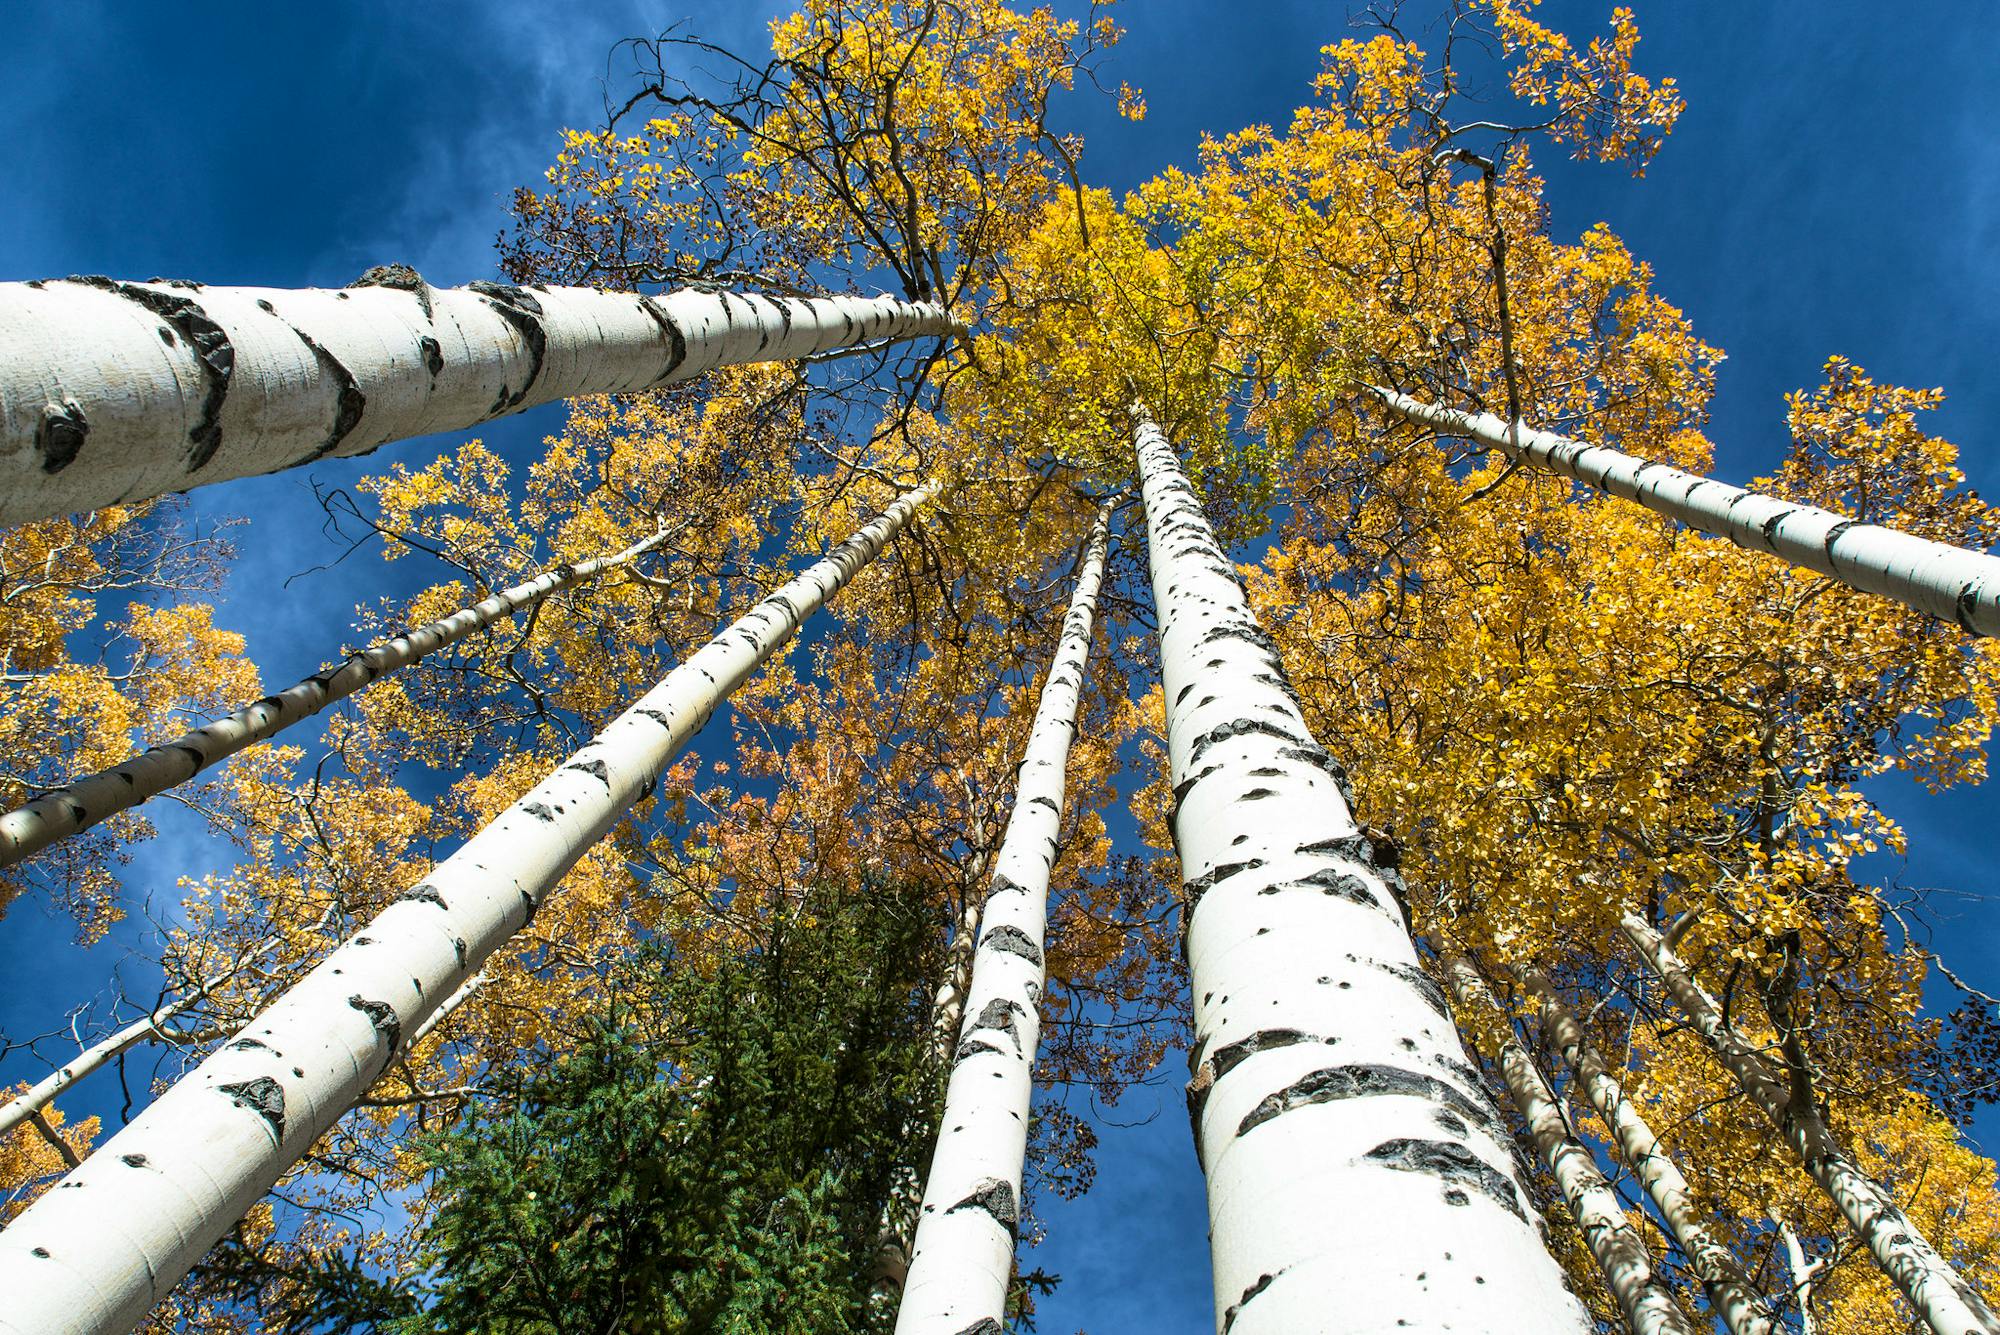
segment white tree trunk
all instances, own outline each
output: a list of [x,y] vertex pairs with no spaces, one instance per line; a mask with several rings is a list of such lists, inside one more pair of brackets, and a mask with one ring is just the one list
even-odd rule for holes
[[1429,404],[1391,390],[1369,387],[1391,412],[1446,434],[1472,439],[1621,498],[1632,500],[1674,520],[1752,551],[1772,554],[1866,592],[1883,595],[1982,636],[2000,635],[2000,559],[1881,526],[1856,522],[1831,511],[1752,492],[1676,468],[1518,424],[1512,428],[1492,414],[1476,414]]
[[0,817],[0,868],[18,863],[52,844],[188,780],[223,759],[263,741],[375,681],[503,619],[538,604],[550,594],[628,564],[664,541],[670,534],[664,530],[616,554],[554,568],[431,623],[404,632],[277,693],[152,748],[133,759],[41,795]]
[[1531,969],[1521,973],[1523,984],[1539,998],[1543,1038],[1575,1073],[1576,1081],[1611,1131],[1619,1157],[1646,1191],[1674,1239],[1702,1281],[1712,1307],[1734,1335],[1772,1335],[1774,1323],[1770,1308],[1728,1248],[1712,1234],[1682,1174],[1588,1039],[1581,1026],[1543,975]]
[[[943,979],[933,996],[930,1029],[934,1070],[949,1071],[964,1012],[983,900],[975,888],[983,886],[990,860],[984,823],[975,809],[969,811],[971,847],[975,848],[967,868],[966,887],[944,962]],[[899,1302],[910,1264],[923,1187],[914,1161],[899,1164],[886,1198],[871,1275],[871,1300],[884,1305]],[[973,789],[960,770],[969,808],[976,801]],[[913,1139],[910,1125],[903,1127],[905,1142]]]
[[0,1330],[36,1334],[126,1331],[179,1282],[183,1273],[378,1079],[404,1042],[495,950],[530,921],[542,900],[587,848],[611,829],[730,694],[793,635],[799,623],[879,553],[933,490],[929,485],[907,493],[845,543],[733,623],[248,1024],[244,1032],[171,1089],[0,1233]]
[[1625,1214],[1619,1198],[1588,1149],[1572,1135],[1555,1097],[1473,967],[1461,958],[1445,963],[1453,1001],[1462,1013],[1489,1019],[1508,1028],[1497,1059],[1511,1100],[1528,1127],[1530,1138],[1555,1182],[1633,1335],[1695,1335],[1691,1326],[1656,1273],[1647,1248]]
[[1342,767],[1312,738],[1272,645],[1255,620],[1169,441],[1141,411],[1136,434],[1160,641],[1167,730],[1195,1022],[1188,1097],[1199,1157],[1207,1175],[1217,1329],[1236,1335],[1322,1335],[1386,1331],[1585,1332],[1588,1320],[1547,1251],[1514,1168],[1510,1136],[1461,1046],[1440,987],[1421,970],[1402,911],[1392,852],[1363,835],[1351,814]]
[[632,392],[693,378],[723,364],[793,359],[856,343],[948,334],[955,326],[942,307],[885,297],[792,298],[685,289],[661,295],[479,283],[460,289],[432,289],[408,268],[389,266],[342,290],[211,287],[183,282],[126,283],[98,277],[0,284],[0,527],[368,451],[393,440],[460,429],[551,401],[584,395]]
[[1823,1259],[1808,1261],[1797,1233],[1788,1221],[1780,1218],[1777,1222],[1786,1249],[1788,1265],[1792,1278],[1792,1288],[1797,1300],[1800,1317],[1800,1335],[1816,1335],[1817,1323],[1812,1304],[1815,1278],[1824,1263]]
[[1799,1155],[1813,1180],[1825,1191],[1885,1273],[1936,1335],[2000,1335],[2000,1321],[1978,1294],[1919,1232],[1886,1190],[1864,1174],[1833,1137],[1817,1107],[1797,1106],[1785,1081],[1725,1023],[1719,1007],[1653,928],[1629,912],[1621,920],[1621,929],[1725,1067]]
[[1026,746],[1013,804],[984,903],[956,1051],[895,1328],[899,1335],[1000,1335],[1013,1269],[1044,979],[1044,950],[1050,875],[1057,854],[1066,773],[1108,545],[1109,506],[1097,514]]

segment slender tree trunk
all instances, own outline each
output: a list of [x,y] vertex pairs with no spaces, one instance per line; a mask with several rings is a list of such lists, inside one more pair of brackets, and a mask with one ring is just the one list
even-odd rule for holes
[[693,378],[723,364],[794,359],[857,343],[952,333],[954,325],[942,307],[884,297],[791,298],[689,289],[659,295],[478,283],[462,289],[433,289],[406,267],[373,269],[351,288],[287,290],[85,278],[0,284],[0,527],[369,451],[392,440],[460,429],[544,403],[583,395],[632,392]]
[[243,1213],[379,1078],[412,1032],[532,916],[565,872],[653,787],[658,775],[734,690],[789,640],[801,622],[882,550],[932,492],[927,485],[902,496],[885,513],[732,624],[249,1023],[244,1033],[184,1078],[0,1234],[0,1330],[27,1333],[123,1331],[136,1323]]
[[1600,1171],[1591,1152],[1573,1136],[1555,1096],[1475,970],[1464,959],[1452,958],[1445,965],[1454,1005],[1476,1032],[1488,1025],[1504,1029],[1505,1037],[1499,1041],[1497,1059],[1510,1098],[1526,1124],[1533,1144],[1552,1176],[1633,1335],[1695,1335],[1691,1326],[1660,1279],[1643,1240],[1629,1222],[1615,1190]]
[[1772,1335],[1775,1325],[1767,1303],[1728,1249],[1709,1229],[1684,1177],[1586,1036],[1583,1029],[1544,976],[1530,968],[1521,972],[1522,983],[1539,998],[1543,1040],[1575,1073],[1576,1082],[1612,1132],[1618,1156],[1645,1189],[1675,1241],[1703,1283],[1713,1310],[1720,1315],[1733,1335]]
[[1428,404],[1392,390],[1370,387],[1373,394],[1397,415],[1448,434],[1468,438],[1645,507],[1708,534],[1825,574],[1857,590],[1883,595],[1981,636],[2000,636],[2000,559],[1875,525],[1856,522],[1828,510],[1751,492],[1669,466],[1514,423],[1511,427],[1495,417]]
[[983,820],[976,812],[971,814],[971,835],[978,850],[973,857],[966,893],[946,955],[944,977],[933,999],[932,1017],[933,1053],[940,1070],[948,1067],[957,1043],[973,966],[974,946],[985,902],[978,888],[983,885],[992,859],[986,847],[987,830]]
[[1936,1335],[2000,1335],[2000,1323],[1985,1301],[1925,1239],[1887,1191],[1863,1173],[1834,1137],[1811,1099],[1797,1099],[1769,1065],[1724,1022],[1720,1009],[1653,928],[1629,912],[1621,921],[1621,929],[1725,1067],[1799,1155],[1812,1179],[1826,1192],[1884,1272]]
[[424,626],[411,629],[229,715],[156,746],[137,757],[44,794],[0,817],[0,867],[12,866],[56,842],[191,779],[205,769],[276,734],[379,679],[499,621],[534,606],[553,593],[629,564],[667,539],[670,533],[664,530],[613,555],[559,566]]
[[1788,1266],[1792,1279],[1792,1288],[1797,1300],[1800,1317],[1800,1335],[1816,1335],[1817,1323],[1812,1307],[1814,1282],[1824,1261],[1808,1261],[1797,1233],[1788,1221],[1780,1218],[1777,1222],[1786,1249]]
[[1108,545],[1110,510],[1105,506],[1093,527],[1024,753],[1011,812],[984,904],[956,1052],[895,1329],[899,1335],[999,1335],[1006,1321],[1006,1300],[1013,1272],[1045,969],[1044,949],[1050,876],[1057,853],[1068,762]]
[[[986,826],[976,811],[969,811],[970,833],[973,849],[960,910],[946,954],[943,979],[933,997],[930,1025],[932,1057],[936,1071],[948,1071],[963,1015],[983,899],[973,888],[983,883],[991,859],[986,844]],[[884,1206],[871,1273],[871,1299],[885,1305],[900,1301],[912,1257],[913,1239],[923,1188],[914,1162],[900,1163]],[[974,795],[961,770],[959,775],[971,804]],[[902,1129],[906,1142],[914,1138],[908,1123]]]
[[1585,1332],[1588,1320],[1545,1248],[1515,1170],[1510,1137],[1459,1041],[1441,990],[1420,967],[1399,900],[1401,884],[1386,846],[1379,851],[1352,818],[1343,769],[1311,736],[1270,640],[1259,627],[1168,440],[1141,410],[1135,431],[1160,638],[1167,732],[1196,1030],[1188,1094],[1199,1159],[1207,1175],[1217,1328],[1233,1335],[1321,1335],[1398,1330]]

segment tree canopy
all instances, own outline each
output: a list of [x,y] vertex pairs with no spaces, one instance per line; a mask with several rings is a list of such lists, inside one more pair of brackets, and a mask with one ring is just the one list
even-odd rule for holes
[[[1562,34],[1518,0],[1456,0],[1420,29],[1387,12],[1323,51],[1323,73],[1288,125],[1229,130],[1121,199],[1096,185],[1063,103],[1095,91],[1139,119],[1146,95],[1103,76],[1120,24],[984,0],[809,0],[749,53],[675,33],[633,42],[603,125],[562,131],[545,178],[517,192],[499,261],[513,283],[796,294],[888,290],[948,307],[953,336],[721,369],[688,384],[571,401],[564,427],[524,466],[474,440],[392,460],[327,506],[343,529],[435,574],[416,594],[363,604],[324,658],[438,618],[529,576],[660,539],[627,566],[562,590],[352,696],[314,733],[246,753],[185,799],[241,851],[234,869],[185,881],[157,960],[175,1011],[163,1073],[238,1036],[260,1010],[768,591],[920,482],[938,495],[786,655],[773,659],[424,1032],[397,1051],[368,1096],[151,1320],[157,1329],[888,1330],[876,1250],[934,1136],[942,1081],[933,1004],[976,922],[1082,549],[1101,506],[1118,513],[1056,839],[1029,1201],[1088,1189],[1094,1136],[1081,1100],[1110,1104],[1193,1037],[1172,773],[1133,449],[1135,404],[1172,440],[1314,737],[1331,753],[1428,963],[1465,958],[1494,986],[1506,1035],[1540,1043],[1535,977],[1566,1003],[1675,1157],[1702,1211],[1789,1328],[1859,1333],[1909,1326],[1912,1313],[1625,940],[1627,913],[1657,927],[1845,1149],[1977,1289],[2000,1284],[2000,1189],[1963,1130],[2000,1087],[1993,1007],[1930,943],[1928,905],[1871,855],[1907,847],[1871,785],[1898,774],[1936,791],[1985,779],[2000,651],[1956,627],[1397,416],[1371,385],[1559,430],[1700,473],[1712,466],[1708,411],[1720,357],[1609,228],[1552,236],[1537,152],[1645,171],[1682,110],[1673,79],[1642,73],[1629,10],[1589,40]],[[10,808],[262,693],[259,671],[209,606],[229,544],[148,501],[0,531],[0,807]],[[1837,354],[1786,402],[1791,453],[1752,489],[1983,552],[2000,524],[1926,420],[1942,391],[1884,383]],[[131,811],[0,874],[0,904],[46,897],[94,940],[128,907],[119,850],[149,830]],[[46,1189],[104,1128],[51,1111],[0,1138],[6,1217]],[[1617,1312],[1551,1177],[1530,1180],[1572,1289],[1607,1323]],[[1631,1192],[1624,1205],[1680,1305],[1711,1321],[1691,1262]],[[1577,1135],[1610,1163],[1617,1132],[1538,1046]]]

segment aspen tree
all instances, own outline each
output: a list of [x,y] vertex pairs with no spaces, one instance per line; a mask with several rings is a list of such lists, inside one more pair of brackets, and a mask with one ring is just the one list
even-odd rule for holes
[[666,540],[670,531],[663,530],[615,554],[556,567],[440,619],[403,632],[272,695],[146,751],[142,755],[39,796],[15,810],[0,814],[0,867],[11,866],[55,842],[174,787],[229,756],[264,741],[374,681],[540,602],[555,592],[628,565]]
[[1135,409],[1135,443],[1144,496],[1176,807],[1170,820],[1183,876],[1184,935],[1196,1015],[1188,1098],[1199,1158],[1207,1176],[1217,1327],[1234,1335],[1371,1332],[1397,1326],[1465,1331],[1585,1331],[1586,1317],[1545,1248],[1514,1168],[1509,1134],[1461,1046],[1441,989],[1421,969],[1405,918],[1393,855],[1359,828],[1349,808],[1344,767],[1317,743],[1168,440],[1143,409]]
[[1620,920],[1623,933],[1721,1063],[1799,1155],[1812,1179],[1827,1193],[1876,1262],[1936,1335],[2000,1335],[2000,1321],[1982,1298],[1930,1244],[1888,1192],[1862,1172],[1851,1156],[1837,1143],[1804,1083],[1785,1080],[1729,1026],[1718,1007],[1657,931],[1630,912]]
[[167,1092],[0,1234],[0,1330],[36,1333],[121,1331],[130,1327],[368,1090],[414,1032],[509,938],[524,927],[566,871],[623,816],[729,695],[792,637],[800,624],[886,546],[934,491],[929,483],[905,494],[846,542],[740,617],[249,1023],[244,1032]]
[[1557,1098],[1504,1017],[1481,976],[1465,958],[1447,957],[1445,971],[1455,1009],[1474,1033],[1490,1029],[1508,1095],[1528,1128],[1530,1139],[1554,1180],[1633,1335],[1693,1335],[1693,1328],[1661,1281],[1645,1244],[1629,1221],[1614,1189],[1602,1174],[1589,1150],[1572,1134]]
[[1463,436],[1619,497],[1637,502],[1667,517],[1750,550],[1772,554],[1865,592],[1880,594],[1981,636],[2000,636],[2000,559],[1874,524],[1860,523],[1831,511],[1749,491],[1660,463],[1481,414],[1428,404],[1392,390],[1370,387],[1370,392],[1397,415],[1445,433]]
[[406,266],[373,269],[348,289],[264,289],[86,278],[0,284],[0,527],[351,455],[412,436],[457,430],[558,399],[637,391],[692,379],[721,365],[795,359],[858,343],[950,334],[956,326],[941,306],[886,297],[790,297],[685,289],[656,296],[588,289],[476,283],[460,289],[433,289]]
[[1787,1261],[1800,1318],[1800,1335],[1817,1335],[1817,1324],[1813,1304],[1814,1281],[1825,1264],[1825,1257],[1809,1261],[1796,1231],[1787,1220],[1780,1218],[1776,1220],[1786,1251]]
[[1024,754],[1013,805],[983,907],[961,1028],[895,1330],[902,1335],[951,1335],[1002,1330],[1013,1271],[1040,1021],[1050,876],[1056,860],[1068,761],[1108,547],[1110,511],[1106,505],[1094,522]]
[[1538,998],[1543,1042],[1573,1070],[1576,1082],[1612,1134],[1614,1150],[1654,1204],[1673,1239],[1703,1283],[1711,1305],[1734,1335],[1770,1335],[1774,1328],[1770,1308],[1734,1256],[1710,1231],[1684,1177],[1576,1020],[1544,975],[1529,967],[1519,971],[1524,985]]

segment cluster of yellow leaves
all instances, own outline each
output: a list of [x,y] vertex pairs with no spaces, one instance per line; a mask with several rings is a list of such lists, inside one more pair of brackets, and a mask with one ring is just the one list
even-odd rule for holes
[[[1802,1172],[1698,1039],[1687,1031],[1641,1025],[1628,1032],[1621,1026],[1601,1046],[1631,1063],[1624,1088],[1686,1176],[1752,1275],[1770,1294],[1791,1301],[1792,1276],[1777,1225],[1795,1229],[1808,1257],[1826,1262],[1815,1281],[1812,1310],[1819,1329],[1833,1335],[1861,1335],[1910,1326],[1911,1316],[1893,1286],[1858,1245],[1831,1201]],[[2000,1198],[1993,1161],[1964,1144],[1953,1124],[1930,1102],[1891,1083],[1858,1089],[1842,1085],[1858,1068],[1830,1050],[1828,1078],[1844,1091],[1830,1104],[1832,1129],[1864,1173],[1887,1189],[1912,1222],[1968,1280],[1990,1294],[2000,1282]],[[1596,1139],[1608,1138],[1610,1132],[1588,1108],[1579,1106],[1581,1129]],[[1771,1034],[1749,1029],[1752,1042],[1770,1041]]]
[[[36,1194],[69,1169],[63,1152],[50,1141],[51,1135],[63,1142],[72,1157],[80,1158],[88,1154],[99,1129],[99,1119],[93,1116],[69,1125],[59,1109],[50,1108],[42,1115],[49,1131],[45,1134],[32,1124],[24,1124],[12,1134],[0,1139],[0,1227],[26,1208]],[[11,1087],[0,1087],[0,1104],[27,1090],[26,1081]]]
[[1641,175],[1685,107],[1672,78],[1662,78],[1656,85],[1631,67],[1639,35],[1632,10],[1621,7],[1613,10],[1609,36],[1592,38],[1581,51],[1567,36],[1541,24],[1531,16],[1541,0],[1489,0],[1505,55],[1511,59],[1510,86],[1514,94],[1538,106],[1556,109],[1548,131],[1557,141],[1574,144],[1574,157],[1605,162],[1627,161]]
[[[291,780],[292,751],[235,780],[251,853],[236,871],[192,884],[167,971],[184,985],[228,971],[204,1015],[225,1032],[539,777],[735,613],[922,478],[943,483],[939,500],[734,702],[731,736],[706,735],[613,835],[588,852],[466,1002],[323,1145],[293,1191],[325,1213],[272,1244],[320,1251],[355,1241],[329,1220],[413,1183],[397,1132],[444,1114],[494,1069],[566,1047],[634,941],[668,935],[688,968],[760,941],[817,886],[918,885],[962,925],[983,886],[1081,542],[1099,500],[1131,486],[1130,406],[1142,402],[1180,446],[1225,536],[1261,536],[1275,505],[1284,525],[1246,580],[1319,736],[1349,763],[1362,817],[1402,844],[1416,928],[1494,964],[1534,963],[1583,999],[1624,987],[1596,1023],[1702,1196],[1730,1213],[1744,1252],[1769,1254],[1779,1213],[1824,1251],[1840,1226],[1686,1030],[1655,1026],[1616,944],[1622,911],[1701,913],[1683,946],[1758,1044],[1778,1037],[1755,994],[1790,959],[1810,989],[1795,1005],[1839,1135],[1975,1279],[1991,1277],[1999,1212],[1991,1163],[1960,1144],[1936,1102],[1938,1024],[1919,1015],[1927,958],[1906,948],[1897,902],[1855,864],[1903,837],[1859,785],[1893,769],[1939,786],[1983,778],[2000,658],[1945,626],[1664,523],[1644,510],[1421,437],[1363,407],[1371,382],[1498,408],[1694,470],[1710,463],[1702,420],[1718,359],[1607,228],[1555,241],[1526,149],[1514,142],[1490,181],[1453,174],[1452,73],[1392,33],[1328,46],[1314,106],[1203,144],[1198,162],[1116,200],[1074,178],[1079,142],[1047,129],[1047,105],[1118,32],[983,0],[948,5],[811,0],[771,29],[776,76],[751,100],[673,102],[638,129],[567,134],[544,191],[516,198],[515,275],[626,286],[741,273],[798,287],[882,269],[983,324],[922,405],[900,403],[849,446],[808,420],[791,373],[752,367],[676,392],[584,402],[526,471],[479,445],[368,481],[394,555],[426,551],[454,572],[411,598],[363,610],[365,634],[436,617],[550,564],[606,554],[670,529],[663,551],[370,689],[329,730],[343,773]],[[1058,850],[1045,1075],[1115,1089],[1152,1069],[1162,1029],[1113,1043],[1079,1022],[1084,1005],[1171,1019],[1177,1006],[1160,699],[1130,612],[1140,564],[1125,544],[1114,557]],[[1954,449],[1919,426],[1938,395],[1879,384],[1840,359],[1790,403],[1795,450],[1764,488],[1959,544],[1990,544],[2000,520],[1964,488]],[[1674,83],[1637,74],[1632,14],[1583,47],[1534,19],[1535,0],[1485,0],[1517,98],[1549,111],[1542,129],[1582,157],[1645,166],[1680,112]],[[137,609],[122,631],[164,686],[119,708],[165,712],[233,649],[196,611]],[[1822,1280],[1818,1315],[1841,1335],[1891,1324],[1898,1300],[1850,1255]],[[37,664],[57,709],[74,609],[54,602],[4,662]],[[1126,803],[1159,856],[1118,862],[1105,825],[1125,751],[1152,777]],[[1575,1229],[1556,1228],[1554,1247],[1581,1280],[1591,1268]],[[360,1244],[394,1264],[404,1240],[375,1234]]]
[[[209,605],[186,598],[214,587],[228,553],[216,539],[179,533],[168,508],[155,503],[27,524],[0,533],[0,756],[0,809],[12,809],[40,792],[120,762],[215,712],[225,712],[260,694],[256,671],[242,656],[243,636],[215,625]],[[97,941],[124,913],[116,892],[122,845],[152,832],[143,815],[127,812],[0,875],[0,909],[30,888],[57,900],[75,916],[81,941]],[[225,792],[209,790],[210,805],[226,802]]]

